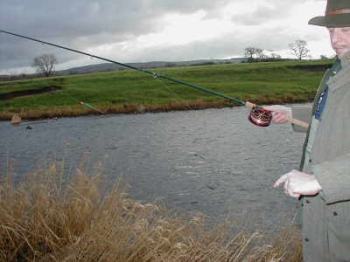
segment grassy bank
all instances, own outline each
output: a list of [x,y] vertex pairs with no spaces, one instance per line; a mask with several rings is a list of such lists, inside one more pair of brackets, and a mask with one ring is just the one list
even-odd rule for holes
[[[172,110],[195,109],[230,106],[228,102],[222,99],[176,84],[157,79],[139,72],[125,70],[125,71],[58,77],[6,82],[0,82],[0,95],[18,91],[37,89],[52,87],[57,90],[53,92],[20,97],[7,100],[0,100],[0,119],[9,119],[14,113],[18,113],[24,118],[41,118],[59,116],[72,116],[89,114],[101,112],[106,113],[127,113],[151,111],[151,112]],[[306,62],[298,62],[289,61],[283,62],[213,65],[155,69],[156,72],[186,81],[198,84],[231,96],[261,104],[278,103],[306,102],[312,100],[325,68],[330,66],[330,61]],[[91,104],[96,110],[80,105],[80,101]]]
[[234,236],[228,234],[227,226],[217,226],[209,230],[204,225],[204,221],[202,216],[183,218],[173,215],[160,206],[150,203],[140,203],[127,196],[118,183],[106,193],[103,176],[88,176],[78,168],[68,181],[64,176],[61,165],[53,164],[46,169],[39,170],[28,175],[25,180],[15,186],[11,182],[11,175],[2,176],[0,186],[0,261],[157,261],[301,261],[301,243],[297,229],[292,228],[283,232],[274,239],[262,239],[263,235],[257,233],[253,234],[240,233]]

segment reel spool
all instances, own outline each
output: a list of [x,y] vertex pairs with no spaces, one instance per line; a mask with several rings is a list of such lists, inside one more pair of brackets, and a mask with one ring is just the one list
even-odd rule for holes
[[272,118],[272,111],[267,110],[256,106],[252,108],[248,118],[250,122],[257,126],[262,127],[267,127],[271,124]]

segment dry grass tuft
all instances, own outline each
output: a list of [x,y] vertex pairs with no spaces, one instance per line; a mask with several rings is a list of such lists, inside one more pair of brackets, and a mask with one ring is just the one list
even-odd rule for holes
[[297,230],[293,229],[283,232],[272,244],[261,244],[262,237],[259,233],[251,234],[241,233],[230,237],[226,226],[218,226],[211,230],[205,229],[203,217],[197,216],[190,219],[181,218],[169,215],[165,209],[153,204],[143,204],[128,197],[118,183],[107,193],[104,192],[103,180],[101,176],[89,177],[79,170],[68,181],[64,178],[62,170],[58,165],[53,164],[47,169],[37,171],[29,175],[21,182],[14,187],[9,176],[2,177],[2,181],[0,185],[0,261],[7,261],[192,261],[301,261],[301,246]]

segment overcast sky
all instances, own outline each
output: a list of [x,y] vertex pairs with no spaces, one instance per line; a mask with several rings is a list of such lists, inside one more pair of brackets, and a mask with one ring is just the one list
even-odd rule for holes
[[[321,27],[307,25],[308,20],[314,16],[323,14],[326,3],[324,0],[248,0],[104,0],[0,0],[0,29],[14,32],[77,49],[122,62],[171,61],[217,58],[243,57],[245,47],[252,46],[275,52],[285,57],[289,56],[288,44],[298,39],[306,40],[313,58],[318,58],[322,55],[331,56],[335,54],[330,47],[327,30]],[[0,74],[26,72],[32,63],[34,57],[46,53],[54,53],[59,60],[59,69],[101,62],[86,57],[0,33]]]

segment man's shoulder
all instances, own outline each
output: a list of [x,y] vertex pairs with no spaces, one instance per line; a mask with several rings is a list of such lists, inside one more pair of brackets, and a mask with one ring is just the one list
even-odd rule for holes
[[330,78],[330,80],[328,82],[330,89],[335,90],[340,88],[345,87],[350,85],[350,63],[348,66],[342,67],[342,69],[333,76],[335,77]]

